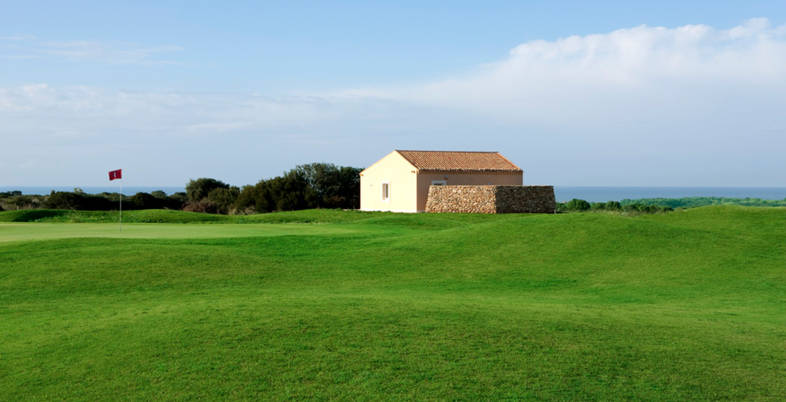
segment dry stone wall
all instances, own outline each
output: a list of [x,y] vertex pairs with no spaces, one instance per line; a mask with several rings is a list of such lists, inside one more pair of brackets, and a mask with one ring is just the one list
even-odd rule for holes
[[426,207],[426,212],[496,213],[554,213],[556,206],[553,186],[526,186],[504,185],[455,185],[437,186],[431,185],[429,191]]
[[430,185],[426,206],[426,212],[452,212],[475,213],[496,213],[496,208],[495,185]]

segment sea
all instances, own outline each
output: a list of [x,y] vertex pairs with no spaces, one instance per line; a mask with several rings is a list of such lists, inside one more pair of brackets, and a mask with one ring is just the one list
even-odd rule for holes
[[[81,189],[84,193],[95,194],[105,192],[114,193],[119,192],[120,186],[85,186],[81,187],[69,186],[0,186],[0,192],[16,191],[20,191],[24,194],[29,195],[47,195],[54,191],[73,191],[77,188]],[[124,195],[133,195],[139,192],[144,192],[149,193],[153,191],[163,191],[169,195],[179,192],[185,192],[185,188],[176,186],[133,186],[125,187],[121,188]]]
[[[658,198],[709,197],[756,198],[771,200],[786,200],[786,187],[646,187],[562,186],[556,185],[555,190],[555,195],[558,201],[567,201],[574,198],[581,199],[592,202],[619,201],[625,199]],[[69,186],[0,186],[0,192],[19,190],[24,194],[48,194],[52,191],[73,191],[75,187]],[[158,190],[171,194],[185,191],[185,187],[169,186],[123,187],[123,195],[132,195],[138,192],[150,192]],[[87,186],[79,188],[88,193],[115,192],[119,191],[119,186]]]

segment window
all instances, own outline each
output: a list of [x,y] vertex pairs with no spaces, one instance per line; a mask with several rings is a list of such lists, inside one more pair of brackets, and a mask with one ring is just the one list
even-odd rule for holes
[[389,200],[390,194],[390,187],[389,183],[382,183],[381,189],[382,191],[382,200],[385,201]]
[[431,185],[445,185],[447,184],[446,180],[432,180]]

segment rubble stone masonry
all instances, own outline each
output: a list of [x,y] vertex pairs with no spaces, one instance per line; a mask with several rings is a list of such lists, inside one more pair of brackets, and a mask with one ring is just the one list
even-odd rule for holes
[[426,206],[426,212],[488,213],[554,213],[556,204],[553,186],[486,185],[446,185],[442,186],[432,185],[429,190]]

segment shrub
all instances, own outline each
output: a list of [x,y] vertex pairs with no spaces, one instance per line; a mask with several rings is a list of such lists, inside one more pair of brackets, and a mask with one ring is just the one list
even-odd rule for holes
[[626,212],[639,212],[640,210],[641,205],[639,204],[627,204],[623,206],[623,211]]
[[602,202],[593,202],[591,203],[590,204],[591,208],[589,209],[594,210],[605,210],[606,208],[606,203]]
[[47,198],[43,205],[47,208],[58,209],[85,210],[112,210],[117,208],[117,204],[113,202],[109,199],[103,196],[72,192],[57,192],[53,191]]
[[209,201],[205,197],[205,199],[195,202],[188,202],[183,208],[184,211],[194,212],[211,213],[217,213],[218,209],[215,204]]
[[[40,208],[42,201],[41,196],[35,195],[22,195],[20,194],[11,196],[4,198],[0,199],[0,204],[2,204],[5,209],[27,209]],[[17,193],[16,191],[12,193]]]
[[227,184],[218,180],[210,178],[200,178],[196,180],[190,180],[186,187],[187,200],[193,203],[201,200],[207,197],[210,192],[211,191],[217,188],[227,188],[231,187]]
[[216,188],[210,191],[206,197],[207,201],[215,207],[216,212],[226,214],[231,212],[240,192],[239,188],[233,186],[229,188]]
[[128,199],[128,209],[159,209],[164,208],[166,204],[165,200],[155,197],[151,194],[140,192],[134,195]]
[[590,209],[591,205],[587,201],[575,198],[567,202],[565,206],[567,210],[572,211],[585,211]]
[[182,209],[186,204],[188,200],[185,192],[177,192],[167,197],[167,208],[172,209]]

